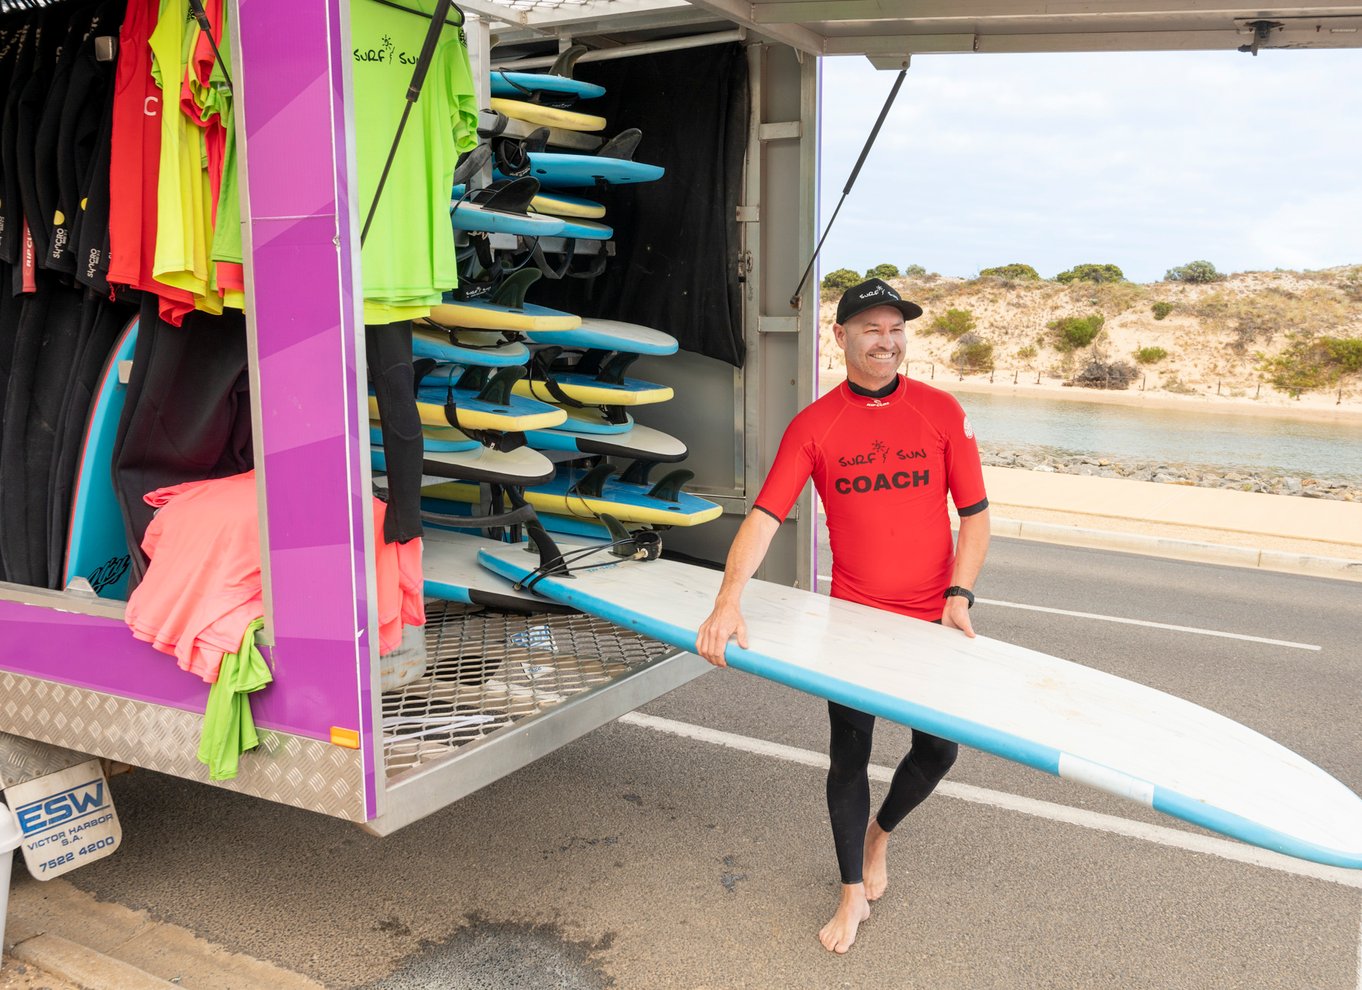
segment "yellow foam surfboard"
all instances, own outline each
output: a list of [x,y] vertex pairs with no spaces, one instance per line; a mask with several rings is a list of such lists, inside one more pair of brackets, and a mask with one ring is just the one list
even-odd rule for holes
[[[562,409],[555,407],[545,410],[536,409],[532,411],[515,406],[497,407],[475,400],[459,397],[456,401],[456,417],[461,430],[483,430],[505,432],[521,432],[529,430],[551,429],[565,422],[568,416]],[[450,428],[443,403],[418,400],[417,409],[423,426]],[[377,399],[371,396],[369,400],[369,414],[371,418],[378,418]]]
[[541,126],[546,126],[581,132],[592,132],[604,130],[607,122],[603,117],[550,107],[528,102],[501,98],[492,98],[490,102],[493,110],[510,118]]
[[430,318],[441,326],[471,329],[547,332],[577,329],[581,326],[581,317],[528,303],[522,309],[477,302],[455,302],[436,305],[430,309]]
[[604,205],[576,197],[542,192],[533,198],[530,206],[537,212],[565,218],[592,219],[602,219],[607,213]]
[[[668,401],[675,395],[671,387],[626,378],[623,385],[614,385],[597,381],[585,375],[555,374],[553,379],[562,392],[575,401],[591,405],[640,406]],[[543,381],[523,379],[514,385],[514,393],[546,402],[558,401]]]
[[[606,497],[596,498],[558,492],[546,492],[528,488],[523,491],[524,499],[538,511],[552,514],[594,519],[602,513],[607,513],[626,523],[685,527],[699,525],[719,517],[723,511],[721,506],[710,503],[701,511],[687,512],[668,507],[669,503],[659,501],[656,507],[614,501]],[[479,485],[460,482],[422,488],[422,496],[477,504],[481,498]]]

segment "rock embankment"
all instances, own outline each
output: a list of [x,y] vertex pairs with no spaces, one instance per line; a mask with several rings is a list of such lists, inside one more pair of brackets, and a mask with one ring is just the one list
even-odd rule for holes
[[984,465],[1044,472],[1125,479],[1139,481],[1356,502],[1362,502],[1362,485],[1347,480],[1304,477],[1263,469],[1232,469],[1154,460],[1118,460],[1086,454],[1076,454],[1045,448],[983,443],[979,446]]

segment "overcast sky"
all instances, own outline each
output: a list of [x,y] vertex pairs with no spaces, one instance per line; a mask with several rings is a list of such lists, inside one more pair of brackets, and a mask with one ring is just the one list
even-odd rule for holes
[[[944,55],[915,57],[895,106],[824,248],[820,270],[917,263],[942,274],[969,276],[984,268],[1016,261],[1030,263],[1046,278],[1079,262],[1116,263],[1135,281],[1159,280],[1169,267],[1204,258],[1223,271],[1319,268],[1362,261],[1362,50],[1354,51],[1264,51],[1255,58],[1238,52],[1080,55]],[[896,74],[874,70],[863,58],[824,59],[820,223],[826,223]]]

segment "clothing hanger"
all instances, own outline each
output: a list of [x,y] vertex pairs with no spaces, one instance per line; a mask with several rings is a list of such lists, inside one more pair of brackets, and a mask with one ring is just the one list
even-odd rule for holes
[[[425,18],[433,16],[419,10],[397,3],[392,0],[374,0],[374,2],[399,10]],[[457,16],[457,21],[445,19],[444,23],[449,26],[463,28],[465,24],[465,16],[463,10],[453,3],[449,3],[449,7]]]

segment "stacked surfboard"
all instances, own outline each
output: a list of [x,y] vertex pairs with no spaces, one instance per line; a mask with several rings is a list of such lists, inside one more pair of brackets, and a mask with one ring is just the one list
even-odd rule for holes
[[[540,276],[531,268],[512,275],[488,300],[456,301],[434,308],[430,319],[416,323],[412,347],[419,367],[418,407],[426,432],[426,474],[434,480],[426,492],[431,510],[458,517],[489,501],[486,484],[518,488],[548,528],[596,538],[606,534],[598,518],[606,513],[631,526],[691,526],[718,517],[721,507],[683,490],[692,474],[681,470],[657,471],[659,465],[674,465],[687,457],[687,446],[675,436],[633,422],[632,408],[671,399],[672,389],[627,375],[628,368],[640,355],[665,356],[678,350],[675,339],[660,331],[618,321],[590,320],[524,302],[524,293]],[[497,475],[493,468],[512,464],[525,476]],[[375,468],[380,467],[381,448],[375,448]]]

